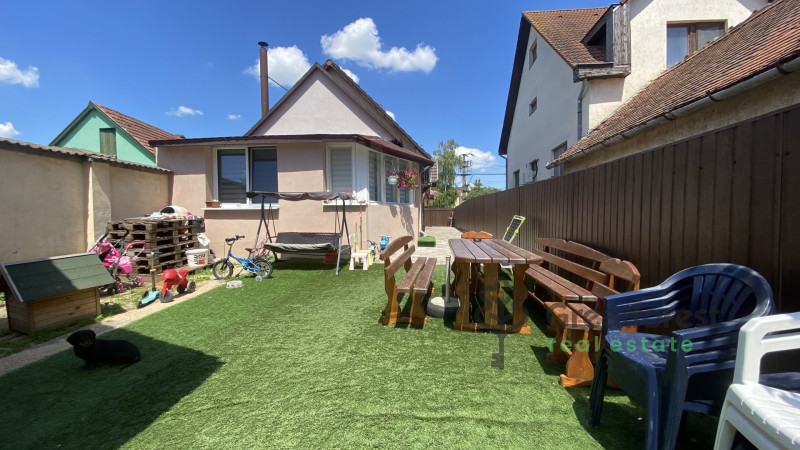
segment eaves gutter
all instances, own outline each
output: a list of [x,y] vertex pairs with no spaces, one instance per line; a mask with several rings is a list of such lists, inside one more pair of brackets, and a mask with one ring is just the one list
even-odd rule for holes
[[795,55],[793,58],[783,63],[779,63],[763,72],[752,77],[738,82],[726,88],[713,92],[708,92],[702,97],[652,118],[644,122],[617,133],[599,142],[566,157],[556,163],[552,161],[546,165],[547,170],[571,160],[576,159],[629,138],[641,132],[691,113],[712,103],[723,100],[776,79],[783,75],[787,75],[800,70],[800,55]]

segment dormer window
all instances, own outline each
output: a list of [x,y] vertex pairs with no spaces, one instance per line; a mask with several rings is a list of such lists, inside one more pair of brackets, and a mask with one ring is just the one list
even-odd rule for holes
[[529,51],[529,68],[532,67],[537,58],[537,40],[534,40],[534,41]]
[[670,67],[679,62],[689,55],[700,49],[708,42],[724,34],[725,30],[725,22],[708,22],[668,24],[667,29],[667,67]]

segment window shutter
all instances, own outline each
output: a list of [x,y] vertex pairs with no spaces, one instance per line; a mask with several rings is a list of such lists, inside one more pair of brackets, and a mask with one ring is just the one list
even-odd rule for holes
[[380,174],[379,153],[370,150],[369,155],[369,183],[368,187],[369,191],[369,196],[371,201],[379,201],[378,190],[379,185],[378,181],[380,178]]
[[352,149],[348,147],[340,148],[330,148],[331,192],[351,192],[353,189],[352,162]]
[[99,130],[100,134],[100,152],[105,155],[116,156],[116,128],[102,128]]

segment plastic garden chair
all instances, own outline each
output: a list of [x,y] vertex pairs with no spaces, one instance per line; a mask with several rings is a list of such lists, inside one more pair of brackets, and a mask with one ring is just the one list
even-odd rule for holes
[[[766,280],[752,269],[732,264],[710,264],[685,269],[673,275],[658,286],[607,297],[603,319],[603,348],[596,366],[590,399],[591,425],[598,426],[601,414],[608,376],[633,399],[645,405],[647,412],[646,448],[651,449],[674,449],[683,411],[687,410],[716,415],[721,407],[725,392],[731,381],[735,360],[739,329],[751,318],[767,315],[773,310],[772,291]],[[662,325],[677,329],[667,336],[640,332],[622,332],[621,327]]]
[[761,360],[766,353],[796,349],[800,349],[800,312],[752,319],[740,331],[733,383],[728,390],[722,410],[716,436],[715,449],[730,450],[737,431],[760,449],[800,448],[800,392],[777,388],[766,384],[794,381],[794,386],[785,386],[789,389],[796,388],[800,380],[800,373],[759,375]]

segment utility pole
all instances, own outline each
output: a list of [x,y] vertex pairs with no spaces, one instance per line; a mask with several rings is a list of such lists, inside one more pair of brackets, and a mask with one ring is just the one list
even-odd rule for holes
[[468,154],[463,154],[461,156],[462,182],[461,189],[462,201],[466,196],[466,191],[467,187],[466,180],[467,176],[472,175],[469,173],[469,169],[472,165],[472,161],[467,159]]

